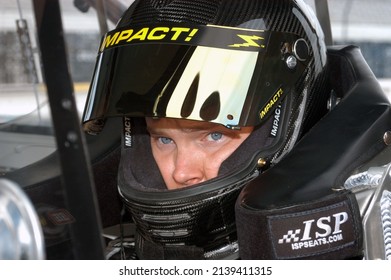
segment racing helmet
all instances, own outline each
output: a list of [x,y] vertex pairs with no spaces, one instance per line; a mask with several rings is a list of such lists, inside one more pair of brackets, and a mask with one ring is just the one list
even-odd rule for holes
[[[115,28],[102,38],[83,116],[83,127],[89,134],[99,134],[109,117],[123,117],[123,137],[118,179],[119,192],[137,227],[135,251],[140,259],[233,259],[238,257],[238,250],[234,208],[235,202],[242,188],[264,170],[275,164],[288,152],[300,138],[327,110],[328,87],[326,82],[327,64],[326,49],[321,28],[310,7],[301,0],[136,0],[127,9]],[[239,129],[245,126],[255,126],[254,130],[235,152],[222,163],[217,177],[202,183],[179,189],[167,190],[153,157],[144,117],[183,119],[217,123],[232,129]]]

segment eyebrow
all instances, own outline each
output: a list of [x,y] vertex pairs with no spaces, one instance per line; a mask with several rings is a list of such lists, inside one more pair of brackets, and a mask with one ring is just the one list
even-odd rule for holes
[[[168,127],[168,129],[173,129],[173,128],[177,129],[186,133],[191,133],[197,131],[202,131],[225,130],[229,131],[229,129],[228,129],[222,125],[218,124],[208,123],[206,124],[201,122],[199,123],[192,123],[191,127],[179,125],[175,127]],[[159,133],[162,129],[157,126],[149,126],[147,123],[147,129],[149,133],[154,134],[161,134]]]

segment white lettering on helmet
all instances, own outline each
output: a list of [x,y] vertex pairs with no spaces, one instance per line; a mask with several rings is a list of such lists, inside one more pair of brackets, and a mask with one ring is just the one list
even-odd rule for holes
[[124,143],[125,147],[131,147],[133,146],[132,135],[132,129],[131,118],[127,117],[124,117]]

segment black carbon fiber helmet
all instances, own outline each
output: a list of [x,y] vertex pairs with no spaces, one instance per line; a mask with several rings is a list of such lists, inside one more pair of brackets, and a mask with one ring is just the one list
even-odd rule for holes
[[[119,116],[124,118],[123,148],[118,181],[119,191],[137,226],[136,250],[140,258],[197,259],[237,258],[238,254],[234,207],[235,201],[242,187],[266,168],[279,161],[294,145],[304,132],[326,112],[327,87],[325,82],[326,70],[326,49],[319,23],[308,6],[301,0],[136,0],[123,15],[115,30],[111,31],[102,39],[83,119],[85,131],[94,134],[98,133],[108,117]],[[144,121],[145,116],[159,118],[166,117],[218,123],[235,130],[243,126],[255,126],[254,131],[230,157],[221,164],[218,177],[199,184],[176,190],[167,190],[152,155],[149,138]]]

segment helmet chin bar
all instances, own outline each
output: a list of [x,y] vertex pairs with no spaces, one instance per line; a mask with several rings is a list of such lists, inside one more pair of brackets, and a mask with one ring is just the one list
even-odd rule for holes
[[[139,258],[144,259],[238,259],[238,248],[236,230],[234,207],[237,197],[243,186],[258,175],[258,170],[234,184],[218,188],[211,187],[212,191],[205,192],[197,194],[198,188],[189,187],[194,191],[194,195],[179,198],[175,198],[178,192],[174,190],[172,199],[162,200],[156,199],[156,193],[149,193],[151,199],[134,201],[128,198],[120,191],[126,206],[132,216],[137,228],[136,241],[136,251]],[[189,188],[182,191],[189,192]],[[171,193],[167,190],[166,196]]]

